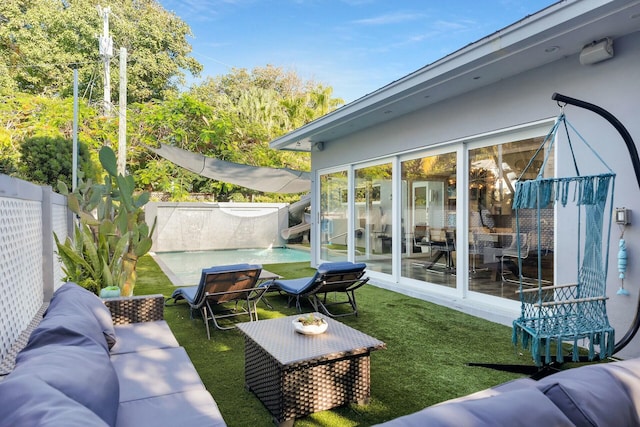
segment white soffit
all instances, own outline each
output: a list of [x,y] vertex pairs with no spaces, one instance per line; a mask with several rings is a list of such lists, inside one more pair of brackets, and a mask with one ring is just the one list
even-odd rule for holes
[[334,111],[271,142],[270,148],[299,151],[310,151],[315,142],[328,142],[420,109],[441,101],[479,88],[568,56],[577,54],[586,43],[605,37],[615,38],[637,31],[640,27],[640,0],[564,0],[550,6],[455,52]]

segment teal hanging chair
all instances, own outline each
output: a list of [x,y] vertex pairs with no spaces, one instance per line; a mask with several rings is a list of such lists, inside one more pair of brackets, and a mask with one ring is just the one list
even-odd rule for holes
[[[614,330],[609,323],[606,310],[606,286],[615,175],[602,159],[566,119],[562,112],[522,175],[521,179],[538,155],[545,158],[536,179],[518,180],[516,184],[513,205],[516,221],[516,237],[520,238],[520,218],[537,217],[537,239],[541,240],[541,211],[555,206],[556,210],[571,209],[576,210],[576,223],[559,230],[558,239],[570,239],[577,243],[575,265],[575,279],[568,283],[552,283],[542,278],[542,267],[543,257],[541,245],[537,245],[537,278],[527,279],[520,275],[518,292],[520,297],[521,311],[520,317],[513,322],[513,343],[530,350],[535,364],[539,366],[563,362],[565,353],[570,350],[572,361],[580,361],[579,346],[587,348],[589,360],[605,358],[613,354],[615,345]],[[557,132],[562,126],[565,130],[575,170],[575,176],[558,178],[544,176],[549,158],[552,154]],[[606,169],[603,173],[588,175],[580,174],[570,135],[570,129]],[[570,260],[562,259],[562,269],[569,268]],[[519,268],[522,272],[522,257],[518,253]]]

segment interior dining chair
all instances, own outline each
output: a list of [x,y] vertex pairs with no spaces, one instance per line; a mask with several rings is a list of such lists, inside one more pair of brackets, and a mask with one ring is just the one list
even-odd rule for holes
[[[501,253],[500,261],[501,283],[510,282],[519,283],[520,280],[524,278],[521,267],[521,261],[527,258],[530,251],[531,233],[519,233],[519,240],[518,238],[518,234],[514,234],[510,245],[502,250]],[[507,262],[510,262],[515,265],[515,268],[507,273],[505,273],[505,258],[507,258]],[[510,272],[514,273],[516,279],[509,279],[504,276]],[[518,244],[520,245],[518,249]]]

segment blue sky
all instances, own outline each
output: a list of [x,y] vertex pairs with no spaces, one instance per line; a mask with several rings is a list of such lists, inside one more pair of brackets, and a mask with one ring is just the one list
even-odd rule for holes
[[294,71],[305,80],[312,80],[334,88],[334,96],[350,102],[411,73],[459,49],[546,7],[556,2],[550,0],[291,0],[159,0],[165,9],[172,11],[190,25],[194,37],[189,39],[193,47],[192,55],[205,67],[199,78],[227,74],[233,67],[251,69],[269,64]]

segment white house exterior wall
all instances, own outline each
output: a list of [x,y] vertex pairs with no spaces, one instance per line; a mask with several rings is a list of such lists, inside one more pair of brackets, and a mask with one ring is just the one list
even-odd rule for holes
[[[354,134],[344,139],[326,143],[323,151],[312,153],[312,169],[315,174],[326,169],[356,164],[378,158],[388,158],[434,145],[455,141],[453,146],[477,136],[553,118],[560,112],[551,95],[556,92],[595,104],[609,111],[621,121],[638,144],[640,139],[640,31],[615,40],[615,58],[592,66],[581,66],[576,54],[505,80],[498,81],[479,90],[438,103],[427,108]],[[624,234],[628,246],[629,260],[624,284],[631,296],[622,296],[615,294],[620,286],[617,269],[617,250],[620,233],[616,225],[612,229],[608,287],[608,314],[619,338],[627,331],[635,315],[640,288],[640,191],[625,144],[615,129],[595,113],[568,105],[566,112],[569,120],[617,174],[615,197],[615,205],[632,210],[631,222]],[[431,295],[432,299],[465,311],[495,320],[491,314],[498,310],[516,315],[514,305],[502,302],[470,301]],[[562,276],[562,257],[575,253],[574,243],[563,238],[563,231],[572,225],[573,218],[556,218],[556,272]],[[564,148],[559,148],[557,160],[557,176],[573,174]],[[619,354],[619,357],[640,357],[640,337],[638,337]],[[394,283],[385,275],[379,280],[384,286],[409,293],[402,283]],[[317,218],[317,200],[312,207]],[[488,80],[492,76],[479,76]]]

